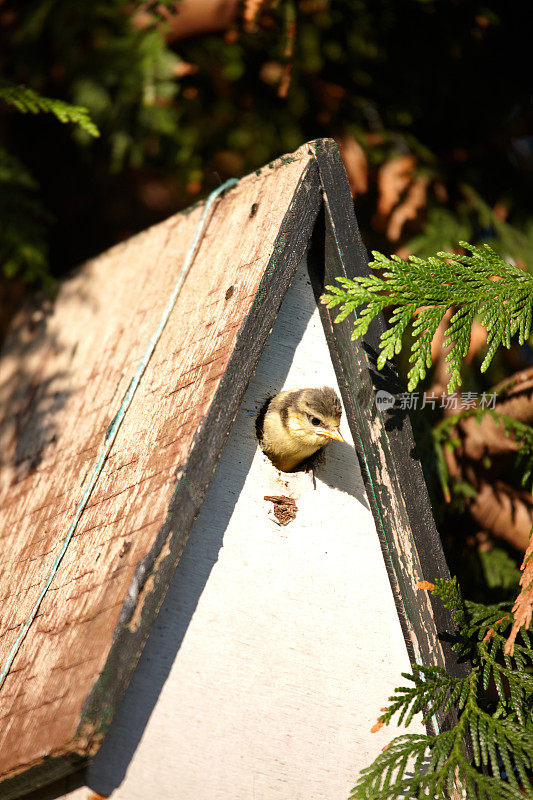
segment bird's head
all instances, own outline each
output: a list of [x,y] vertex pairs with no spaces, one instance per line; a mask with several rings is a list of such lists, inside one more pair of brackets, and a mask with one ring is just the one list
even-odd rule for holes
[[280,408],[280,413],[291,435],[300,441],[303,446],[314,446],[318,448],[323,446],[331,440],[344,441],[339,431],[342,409],[340,401],[335,391],[329,387],[303,389],[289,394]]

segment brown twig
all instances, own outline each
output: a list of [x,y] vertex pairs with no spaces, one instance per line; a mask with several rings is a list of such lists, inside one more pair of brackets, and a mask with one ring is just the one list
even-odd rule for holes
[[368,165],[365,151],[353,136],[347,135],[336,140],[341,154],[348,177],[351,192],[353,197],[368,192]]
[[528,629],[533,615],[533,529],[532,534],[521,565],[522,573],[520,581],[521,591],[516,599],[512,609],[514,618],[512,629],[505,646],[505,653],[512,656],[514,652],[515,641],[519,631],[521,628]]
[[490,482],[483,480],[480,481],[477,495],[467,503],[469,512],[479,527],[490,532],[494,537],[501,538],[519,551],[523,551],[527,546],[533,518],[533,499],[530,493],[518,490],[503,481]]

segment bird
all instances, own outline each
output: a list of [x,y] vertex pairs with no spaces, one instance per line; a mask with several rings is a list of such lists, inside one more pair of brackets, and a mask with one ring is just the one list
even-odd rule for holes
[[263,451],[278,469],[288,472],[305,467],[305,462],[332,440],[345,441],[339,431],[342,408],[340,400],[334,389],[326,386],[320,388],[308,388],[282,391],[266,401],[257,420],[256,429],[260,445]]

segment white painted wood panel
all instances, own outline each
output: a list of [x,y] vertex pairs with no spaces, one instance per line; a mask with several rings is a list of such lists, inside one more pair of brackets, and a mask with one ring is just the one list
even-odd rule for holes
[[[307,272],[303,263],[285,300],[235,422],[187,546],[127,692],[86,780],[92,790],[119,800],[284,800],[337,800],[347,797],[360,768],[368,764],[398,731],[389,727],[371,735],[370,729],[409,663],[374,525],[345,415],[340,428],[348,444],[331,443],[325,463],[316,473],[316,489],[307,473],[279,473],[256,446],[254,420],[266,397],[282,389],[337,384]],[[293,496],[299,509],[296,518],[285,527],[278,526],[265,495]],[[82,800],[90,791],[82,788],[68,796]],[[411,732],[422,732],[421,723],[412,723]]]

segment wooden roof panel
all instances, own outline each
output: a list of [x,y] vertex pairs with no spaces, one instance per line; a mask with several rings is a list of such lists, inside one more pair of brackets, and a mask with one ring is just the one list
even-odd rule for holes
[[[130,603],[124,623],[131,634],[142,629],[129,654],[120,653],[124,682],[137,660],[147,621],[154,616],[164,593],[164,579],[146,621],[142,605],[158,580],[158,567],[171,551],[174,564],[184,543],[160,543],[172,498],[181,479],[184,483],[184,504],[192,514],[202,501],[203,479],[184,478],[196,442],[204,427],[213,441],[214,464],[221,448],[214,415],[222,421],[222,442],[239,403],[215,410],[213,401],[223,378],[235,380],[235,394],[243,391],[249,377],[228,374],[228,366],[239,345],[239,334],[253,305],[264,337],[271,322],[261,316],[264,297],[261,281],[275,286],[278,260],[291,237],[280,230],[314,155],[307,145],[292,156],[246,178],[216,202],[191,269],[61,565],[0,692],[0,775],[17,774],[48,756],[90,752],[100,739],[104,722],[79,724],[88,697],[103,674],[109,680],[109,656],[125,601]],[[167,302],[196,231],[204,207],[200,205],[152,228],[88,263],[62,286],[52,309],[19,316],[6,343],[1,364],[0,409],[5,414],[0,429],[0,532],[3,556],[0,563],[0,667],[49,574],[111,422]],[[298,245],[301,251],[313,220],[311,215]],[[153,574],[144,583],[143,560],[151,553],[145,572]],[[280,282],[279,297],[290,278],[288,271]],[[315,185],[314,213],[316,217],[319,200]]]

